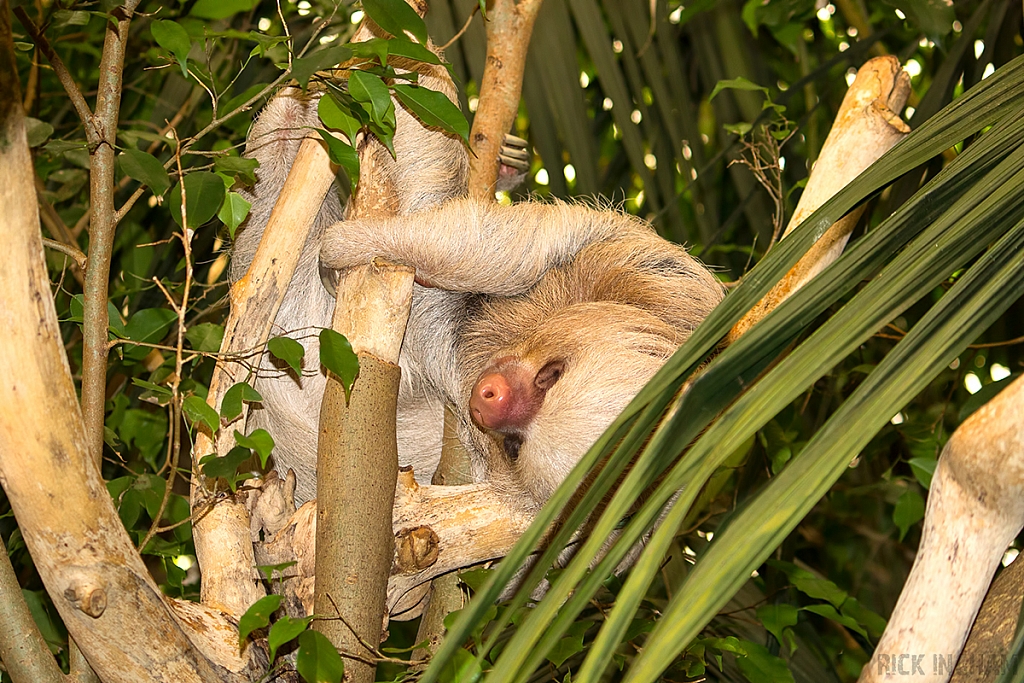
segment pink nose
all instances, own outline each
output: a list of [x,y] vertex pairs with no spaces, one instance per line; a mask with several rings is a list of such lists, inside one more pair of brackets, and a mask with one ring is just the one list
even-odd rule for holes
[[475,386],[470,399],[470,410],[473,420],[480,426],[487,429],[499,429],[507,423],[512,403],[512,390],[504,376],[499,373],[493,373],[481,377]]

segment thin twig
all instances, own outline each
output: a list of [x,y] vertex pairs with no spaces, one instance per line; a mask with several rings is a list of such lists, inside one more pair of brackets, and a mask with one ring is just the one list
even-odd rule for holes
[[442,51],[446,50],[462,36],[468,29],[475,15],[479,10],[479,5],[475,3],[467,19],[462,27],[452,38],[439,48]]
[[87,138],[91,146],[98,144],[100,137],[95,127],[91,110],[76,82],[59,56],[54,50],[45,36],[36,26],[22,7],[14,7],[13,12],[30,36],[38,48],[47,59],[66,92],[84,126]]
[[[186,328],[185,318],[187,310],[193,273],[191,242],[193,232],[188,227],[185,186],[182,182],[181,203],[182,229],[180,236],[184,251],[185,269],[185,278],[181,304],[177,304],[158,279],[153,279],[164,294],[177,315],[178,321],[178,331],[175,349],[175,373],[171,384],[170,421],[170,441],[166,464],[161,470],[168,469],[168,477],[160,506],[145,537],[139,546],[140,552],[156,534],[169,501],[177,471],[180,454],[180,440],[178,432],[181,407],[180,385],[184,361],[184,347]],[[181,147],[176,130],[172,129],[175,141],[175,162],[179,176],[182,176],[181,157]]]
[[49,248],[62,253],[72,258],[81,269],[85,269],[87,264],[87,258],[85,254],[76,248],[58,241],[46,238],[42,238],[43,245]]

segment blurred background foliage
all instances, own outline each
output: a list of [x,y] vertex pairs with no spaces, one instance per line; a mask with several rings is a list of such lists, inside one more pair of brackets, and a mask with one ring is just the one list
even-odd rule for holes
[[[516,133],[529,141],[535,156],[523,193],[562,198],[596,197],[649,219],[664,236],[686,244],[728,284],[736,281],[763,257],[793,208],[855,69],[872,55],[896,54],[913,78],[907,118],[913,128],[1023,51],[1021,2],[1005,0],[948,4],[940,0],[668,0],[545,0],[534,30]],[[913,561],[929,479],[941,447],[961,420],[1021,371],[1024,316],[1019,302],[947,367],[873,439],[832,489],[668,672],[665,680],[852,681],[868,658]],[[345,43],[362,14],[357,5],[322,1],[190,0],[181,3],[143,2],[132,26],[118,136],[122,150],[144,150],[165,163],[174,153],[174,133],[182,141],[203,132],[180,162],[186,172],[217,172],[227,185],[245,181],[246,169],[234,163],[257,107],[225,117],[278,77],[291,49]],[[176,318],[165,296],[181,296],[185,265],[165,187],[143,191],[117,227],[110,287],[111,333],[120,340],[109,360],[104,474],[127,528],[140,543],[153,524],[168,526],[143,549],[151,568],[168,594],[195,599],[199,587],[188,525],[187,484],[178,476],[170,507],[155,521],[166,483],[169,415],[165,390],[175,366],[169,339]],[[637,652],[654,621],[725,518],[784,467],[892,348],[956,280],[956,272],[927,298],[909,307],[764,426],[709,483],[677,538],[614,661],[621,666]],[[81,125],[57,78],[24,30],[14,21],[16,48],[35,161],[44,237],[85,252],[89,237],[88,159]],[[182,391],[204,397],[226,314],[225,266],[233,228],[230,220],[213,219],[197,232],[193,248],[199,294],[190,305],[188,342],[194,354]],[[116,2],[35,1],[18,3],[45,33],[89,99],[95,93],[106,13]],[[446,52],[459,81],[464,112],[473,113],[486,46],[477,0],[432,0],[427,22],[434,42],[445,45],[473,17]],[[0,530],[34,613],[57,657],[66,662],[64,632],[33,568],[8,506],[0,493]],[[72,373],[81,365],[81,272],[62,250],[46,250]],[[621,583],[612,578],[533,678],[569,680]],[[961,143],[922,165],[873,197],[854,239],[880,223],[963,149]],[[187,75],[150,29],[160,19],[176,19],[190,37]],[[139,169],[121,168],[118,205],[138,190]],[[411,646],[415,625],[392,627],[392,645]],[[381,665],[380,678],[404,676],[403,667]],[[738,87],[714,90],[724,80]]]

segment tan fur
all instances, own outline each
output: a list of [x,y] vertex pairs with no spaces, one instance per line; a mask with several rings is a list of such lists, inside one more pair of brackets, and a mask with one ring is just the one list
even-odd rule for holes
[[[458,436],[471,454],[475,479],[492,478],[514,506],[531,509],[542,503],[604,429],[723,296],[715,277],[680,247],[664,241],[643,221],[616,211],[566,203],[503,205],[465,200],[466,153],[459,142],[422,126],[403,111],[395,139],[397,162],[384,152],[376,158],[403,199],[394,218],[338,221],[342,211],[333,195],[325,204],[276,322],[283,330],[328,326],[332,304],[319,279],[320,264],[336,269],[369,262],[376,256],[416,267],[418,280],[432,286],[417,286],[402,358],[403,377],[399,408],[399,453],[402,464],[412,464],[419,479],[428,481],[439,459],[443,405],[451,405],[459,420]],[[306,340],[308,369],[300,380],[278,370],[264,357],[257,385],[266,401],[251,419],[276,436],[276,468],[297,470],[299,503],[315,495],[315,445],[323,375],[316,367],[315,328]],[[510,459],[503,435],[483,432],[470,422],[468,400],[478,377],[499,359],[509,357],[533,374],[553,359],[564,363],[564,371],[520,434],[518,458]],[[315,108],[293,90],[273,100],[253,128],[247,153],[261,160],[252,214],[235,247],[234,277],[238,277],[254,249],[297,146],[277,126],[315,125]],[[266,135],[276,143],[256,145]]]

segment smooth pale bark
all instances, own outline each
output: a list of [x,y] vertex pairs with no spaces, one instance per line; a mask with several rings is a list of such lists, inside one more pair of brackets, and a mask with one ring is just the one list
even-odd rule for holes
[[480,85],[479,107],[475,113],[470,138],[471,145],[469,196],[482,201],[493,201],[500,166],[499,155],[505,132],[510,130],[518,109],[527,52],[534,23],[542,0],[495,0],[488,3],[486,20],[487,50],[485,66]]
[[[380,641],[387,618],[385,599],[394,550],[391,514],[394,505],[398,466],[396,431],[397,402],[401,373],[398,360],[411,306],[414,269],[390,264],[365,266],[341,273],[332,327],[347,337],[359,357],[360,369],[349,399],[338,377],[330,376],[322,402],[317,465],[317,484],[316,573],[314,607],[317,614],[330,617],[314,623],[341,651],[371,658]],[[349,683],[374,682],[375,664],[356,659],[346,662],[346,677]]]
[[[428,648],[413,652],[413,659],[423,659],[431,652],[436,651],[445,632],[444,620],[447,615],[464,607],[466,597],[457,574],[451,571],[432,580],[424,598],[422,617],[416,638],[417,643],[428,642]],[[450,407],[445,408],[441,459],[431,481],[432,485],[465,486],[472,482],[470,456],[457,438],[457,419]]]
[[[899,116],[910,91],[910,80],[895,57],[875,57],[862,66],[847,93],[783,237],[791,233],[812,213],[847,185],[859,174],[909,133],[909,129]],[[853,210],[822,233],[816,242],[783,279],[731,329],[729,340],[735,340],[782,302],[840,256],[863,210],[862,206]]]
[[0,353],[0,480],[39,573],[64,623],[98,675],[107,683],[149,681],[242,681],[247,664],[235,648],[229,662],[206,658],[208,620],[183,621],[176,616],[150,576],[118,516],[87,443],[81,412],[62,343],[43,254],[33,179],[35,175],[26,139],[11,41],[7,3],[0,6],[0,91],[15,95],[0,99],[0,238],[5,246],[4,266],[0,270],[0,323],[6,335]]
[[[294,163],[270,218],[259,247],[246,275],[231,287],[231,310],[226,323],[221,352],[227,354],[258,353],[267,341],[284,293],[294,272],[314,218],[336,175],[323,144],[307,137],[301,144]],[[203,574],[202,601],[238,618],[265,593],[259,578],[252,547],[248,514],[244,502],[232,496],[218,498],[197,469],[194,474],[191,501],[193,513],[199,515],[193,527],[197,558]],[[205,430],[199,432],[193,452],[195,461],[210,453],[225,454],[234,446],[233,431],[243,429],[248,408],[243,404],[243,415],[231,425],[222,425],[214,440]],[[218,362],[210,384],[208,403],[218,409],[225,392],[237,382],[245,379],[249,370],[242,364],[227,359]]]
[[0,624],[4,625],[0,630],[0,661],[14,683],[64,683],[64,677],[41,634],[25,601],[22,597],[22,590],[2,539],[0,539]]
[[941,683],[948,681],[993,575],[1007,547],[1024,525],[1024,376],[970,416],[953,434],[941,455],[929,493],[921,542],[911,573],[871,661],[865,667],[859,680],[864,683],[897,679],[914,664],[910,656],[923,656],[915,681]]

